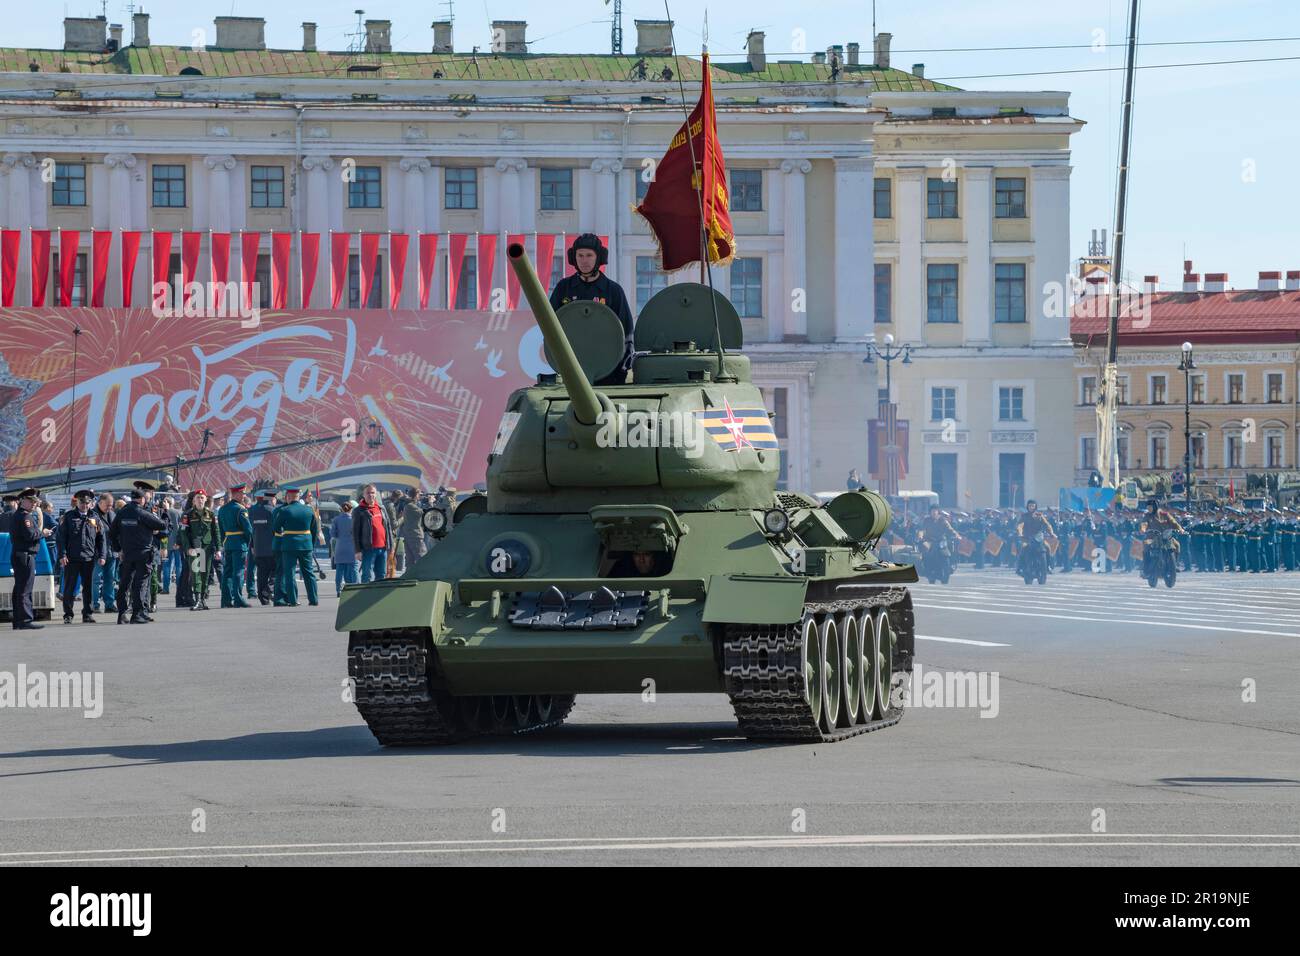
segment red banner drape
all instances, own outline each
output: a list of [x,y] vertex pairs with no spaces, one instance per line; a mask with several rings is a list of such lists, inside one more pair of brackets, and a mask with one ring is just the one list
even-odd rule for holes
[[76,266],[80,243],[80,230],[60,229],[59,234],[59,272],[58,281],[59,287],[58,302],[61,307],[68,307],[72,305],[72,300]]
[[427,309],[429,305],[429,299],[436,262],[439,233],[422,233],[419,237],[419,309]]
[[[515,310],[518,305],[521,290],[519,282],[513,268],[510,268],[507,261],[506,273],[507,283],[507,299],[506,306],[507,310]],[[507,250],[511,245],[524,243],[525,239],[524,234],[507,234]]]
[[394,310],[399,309],[409,244],[409,235],[402,233],[389,233],[389,264],[390,308]]
[[214,284],[214,299],[212,306],[219,314],[225,305],[225,286],[229,279],[230,250],[231,238],[231,233],[213,233],[211,237],[210,258],[211,277]]
[[301,308],[310,308],[310,304],[318,267],[320,233],[300,233]]
[[172,233],[153,231],[152,236],[152,276],[151,299],[155,296],[154,289],[161,283],[165,285],[170,284],[169,268],[172,239]]
[[31,237],[31,266],[32,288],[31,303],[33,307],[44,307],[46,299],[46,287],[49,279],[51,232],[47,229],[43,230],[31,229],[30,233]]
[[103,307],[105,303],[106,282],[109,264],[112,236],[112,232],[107,230],[97,230],[92,232],[92,277],[90,306],[95,307]]
[[370,296],[375,282],[380,237],[379,233],[362,233],[360,240],[360,261],[359,265],[360,281],[359,307],[364,308],[369,308]]
[[244,312],[251,312],[253,305],[253,285],[256,278],[261,232],[240,232],[241,281],[241,294]]
[[330,270],[331,292],[331,309],[338,309],[346,288],[348,260],[351,234],[344,232],[336,233],[331,231],[331,255]]
[[143,231],[122,231],[122,257],[121,268],[122,290],[122,304],[124,308],[130,308],[132,304],[132,291],[134,272],[143,235]]
[[3,289],[0,293],[0,303],[6,308],[13,308],[18,270],[18,264],[22,234],[20,230],[3,230],[0,234],[0,285]]
[[477,308],[483,310],[491,308],[492,286],[494,275],[495,256],[498,238],[497,234],[479,234],[477,241]]
[[182,302],[187,305],[191,296],[191,284],[195,281],[201,246],[202,232],[182,232],[182,242],[181,259],[183,291]]
[[468,238],[468,234],[449,234],[448,300],[447,305],[448,310],[455,309],[460,275],[463,265]]
[[292,237],[292,233],[275,231],[272,235],[271,261],[272,269],[271,307],[275,309],[283,309],[287,307]]
[[535,267],[542,285],[549,293],[552,283],[554,252],[558,237],[556,234],[537,234],[536,239],[536,250]]

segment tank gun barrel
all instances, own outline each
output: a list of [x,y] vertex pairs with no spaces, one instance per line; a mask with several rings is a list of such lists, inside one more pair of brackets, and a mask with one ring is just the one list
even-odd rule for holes
[[564,386],[569,395],[575,416],[580,423],[595,425],[602,408],[598,395],[585,375],[549,301],[548,295],[522,245],[513,242],[508,248],[508,260],[516,275],[559,373],[562,377]]

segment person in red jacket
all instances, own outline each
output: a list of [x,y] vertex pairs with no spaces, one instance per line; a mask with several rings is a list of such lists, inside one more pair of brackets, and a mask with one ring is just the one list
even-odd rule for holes
[[365,582],[386,578],[388,553],[396,546],[391,526],[375,485],[369,484],[363,490],[363,500],[353,513],[352,530],[354,546],[360,568],[360,582]]

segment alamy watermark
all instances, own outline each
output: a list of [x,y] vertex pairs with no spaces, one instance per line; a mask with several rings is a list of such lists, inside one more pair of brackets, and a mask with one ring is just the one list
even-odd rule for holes
[[25,664],[19,664],[16,671],[0,670],[0,708],[65,709],[81,709],[85,718],[99,718],[103,712],[103,672],[28,672]]
[[602,448],[656,448],[667,447],[684,449],[686,458],[693,459],[702,456],[706,431],[697,414],[689,411],[655,412],[628,410],[626,405],[619,404],[613,412],[603,411],[597,417],[596,444]]
[[927,670],[917,661],[909,681],[903,684],[903,698],[906,706],[913,708],[979,708],[981,718],[995,718],[999,712],[999,672],[974,672]]

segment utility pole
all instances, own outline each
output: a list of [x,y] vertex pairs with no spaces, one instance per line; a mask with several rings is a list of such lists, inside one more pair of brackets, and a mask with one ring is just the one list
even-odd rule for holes
[[[623,51],[622,45],[623,41],[622,18],[622,0],[612,0],[613,7],[611,21],[611,54],[621,55]],[[611,0],[605,0],[606,5],[610,5]]]

